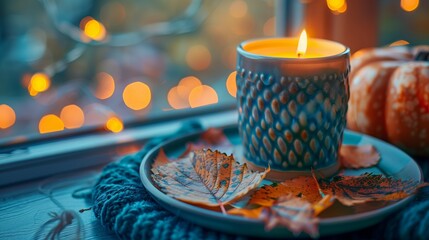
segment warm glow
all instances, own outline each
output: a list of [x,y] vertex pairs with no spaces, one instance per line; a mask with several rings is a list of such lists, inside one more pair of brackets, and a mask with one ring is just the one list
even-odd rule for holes
[[179,81],[177,90],[181,98],[185,99],[187,101],[189,94],[195,87],[200,86],[202,85],[201,81],[196,77],[192,76],[187,76]]
[[344,3],[336,12],[341,14],[342,13],[346,12],[347,10],[347,2],[344,2]]
[[345,0],[327,0],[327,5],[330,10],[336,12],[334,11],[338,11],[338,13],[340,9],[344,8],[344,4],[345,6],[346,4]]
[[203,106],[217,103],[218,101],[218,96],[215,90],[211,87],[207,85],[203,85],[197,87],[192,90],[189,96],[189,103],[192,108],[200,107]]
[[234,0],[233,2],[232,0],[230,7],[229,6],[229,11],[230,15],[236,18],[240,18],[244,17],[247,13],[248,8],[247,3],[243,0]]
[[66,106],[61,110],[60,117],[64,124],[65,128],[72,129],[81,127],[84,123],[85,118],[84,117],[84,113],[80,107],[76,105],[70,105]]
[[263,26],[263,32],[265,36],[274,36],[275,34],[275,17],[272,17],[268,19]]
[[233,71],[228,77],[226,83],[227,90],[230,95],[234,97],[236,97],[237,88],[236,83],[236,71]]
[[50,86],[50,80],[49,76],[43,73],[36,73],[31,77],[30,81],[29,88],[30,95],[34,96],[31,94],[33,90],[33,92],[38,92],[35,94],[46,91]]
[[83,31],[85,35],[94,40],[99,41],[105,39],[106,35],[106,30],[103,24],[96,20],[90,17],[85,17],[81,22],[80,26]]
[[151,91],[149,87],[149,86],[144,83],[140,82],[133,82],[126,86],[123,92],[123,100],[126,106],[133,110],[140,110],[146,108],[149,104],[151,100]]
[[408,45],[409,43],[408,41],[404,40],[399,40],[397,41],[396,41],[390,44],[389,46],[392,47],[397,46],[401,46]]
[[183,98],[179,92],[178,89],[181,88],[185,88],[181,86],[176,86],[172,88],[171,88],[168,93],[167,96],[167,100],[170,106],[174,109],[181,109],[185,108],[190,107],[188,102],[188,98]]
[[405,11],[409,12],[413,11],[418,8],[419,4],[419,0],[401,0],[401,8]]
[[38,95],[38,92],[33,89],[31,84],[29,84],[27,88],[30,96],[34,97],[34,96]]
[[190,68],[197,71],[201,71],[206,69],[210,66],[211,62],[211,55],[209,51],[206,46],[200,45],[194,45],[188,49],[186,56],[186,61]]
[[111,116],[107,121],[105,126],[107,127],[105,128],[115,133],[121,132],[123,129],[123,125],[122,120],[115,116]]
[[42,117],[39,123],[39,132],[42,134],[53,132],[61,131],[64,130],[64,124],[61,119],[57,116],[52,114],[50,114]]
[[94,94],[98,99],[106,99],[112,96],[115,90],[115,82],[113,77],[109,74],[104,72],[99,72],[96,77],[97,85]]
[[15,111],[9,106],[5,104],[1,104],[0,107],[0,129],[6,129],[14,125],[16,118]]
[[305,30],[303,30],[300,36],[297,49],[297,53],[298,57],[301,57],[305,55],[307,47],[307,35]]

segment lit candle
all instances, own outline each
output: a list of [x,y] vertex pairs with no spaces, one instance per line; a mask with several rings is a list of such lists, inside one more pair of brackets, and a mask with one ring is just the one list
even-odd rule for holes
[[328,40],[307,38],[307,34],[304,30],[300,38],[275,38],[251,40],[243,42],[237,49],[238,53],[237,74],[237,96],[239,115],[239,130],[243,145],[244,155],[251,168],[258,169],[270,166],[272,170],[269,177],[276,180],[311,174],[310,169],[316,169],[326,176],[334,174],[339,169],[338,152],[345,124],[348,96],[349,49],[342,44]]

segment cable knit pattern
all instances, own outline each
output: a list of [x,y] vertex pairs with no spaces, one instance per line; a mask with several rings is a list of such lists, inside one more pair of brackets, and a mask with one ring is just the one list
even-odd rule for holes
[[[244,238],[206,229],[180,218],[164,209],[154,201],[142,185],[139,174],[139,167],[142,157],[153,147],[159,143],[162,139],[150,141],[139,153],[132,156],[127,156],[118,162],[106,166],[93,189],[94,213],[104,227],[110,231],[114,232],[119,239],[154,239],[158,240],[169,239],[233,239]],[[382,223],[360,231],[328,237],[325,239],[375,239],[379,238],[392,239],[427,239],[429,235],[429,199],[428,188],[421,191],[413,202],[398,213]],[[419,164],[427,164],[426,160]],[[429,176],[426,170],[424,176]],[[422,169],[427,170],[427,166]]]

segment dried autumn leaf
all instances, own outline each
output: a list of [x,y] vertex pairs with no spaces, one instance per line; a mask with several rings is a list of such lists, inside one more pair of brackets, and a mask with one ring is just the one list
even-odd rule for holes
[[269,171],[269,169],[263,172],[254,172],[248,169],[246,164],[242,165],[235,161],[232,155],[228,156],[217,151],[205,150],[199,150],[190,154],[190,157],[169,163],[152,169],[152,177],[161,190],[168,195],[175,198],[189,203],[206,205],[207,206],[219,206],[223,207],[223,205],[233,201],[243,196],[253,189],[257,187]]
[[233,215],[237,215],[242,216],[248,218],[256,219],[260,218],[263,208],[264,207],[257,207],[253,208],[233,208],[227,211],[227,213]]
[[359,176],[334,176],[331,180],[327,181],[322,180],[320,183],[321,188],[324,193],[332,195],[342,203],[343,205],[350,206],[371,201],[390,201],[403,199],[413,193],[420,185],[415,182],[406,180],[394,179],[390,177],[386,177],[369,173],[366,173]]
[[329,195],[326,195],[318,202],[314,204],[313,205],[314,216],[317,216],[322,212],[331,206],[332,206],[335,200],[335,196],[334,198],[333,196],[328,194]]
[[341,165],[345,168],[351,168],[355,169],[362,168],[367,168],[376,165],[380,160],[380,155],[374,146],[370,145],[362,145],[358,146],[348,145],[342,145],[340,149],[340,161]]
[[177,158],[170,158],[166,155],[165,151],[161,148],[157,156],[152,164],[152,168],[156,168],[156,167],[164,165],[170,162],[175,161],[179,159],[186,158],[192,152],[206,148],[207,149],[216,149],[222,152],[232,152],[234,147],[230,142],[224,133],[222,129],[213,128],[209,128],[201,134],[200,138],[197,142],[193,143],[188,143],[184,152]]
[[311,177],[302,176],[297,178],[292,179],[279,183],[275,183],[271,185],[266,185],[260,188],[252,194],[252,196],[248,204],[256,204],[262,206],[272,206],[279,197],[291,194],[294,196],[296,196],[308,201],[311,203],[315,203],[321,200],[322,198],[319,193],[317,184],[315,180]]
[[167,164],[172,160],[169,159],[165,153],[165,151],[161,148],[158,153],[157,157],[155,159],[152,164],[152,169],[155,169],[160,166]]
[[266,230],[270,230],[277,226],[283,226],[288,228],[293,234],[297,235],[304,231],[313,237],[318,237],[319,235],[318,227],[319,219],[314,217],[314,211],[311,203],[302,199],[289,194],[290,195],[284,196],[279,198],[274,205],[270,208],[265,208],[263,212],[263,217],[265,224]]

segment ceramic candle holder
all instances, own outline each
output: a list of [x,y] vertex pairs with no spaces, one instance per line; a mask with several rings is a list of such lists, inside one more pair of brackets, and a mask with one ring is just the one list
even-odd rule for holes
[[251,168],[260,169],[270,166],[271,170],[269,177],[274,180],[281,180],[298,176],[311,174],[311,168],[326,176],[334,174],[339,168],[338,153],[346,123],[347,104],[349,97],[348,75],[350,67],[349,62],[349,49],[339,43],[318,39],[309,39],[307,52],[304,58],[293,57],[298,40],[290,38],[249,40],[238,46],[237,85],[237,99],[239,116],[238,125],[244,151],[244,156]]

